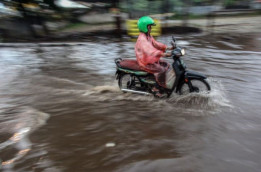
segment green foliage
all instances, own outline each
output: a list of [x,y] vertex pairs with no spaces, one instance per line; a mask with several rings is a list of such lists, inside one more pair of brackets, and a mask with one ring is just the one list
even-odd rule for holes
[[229,6],[234,4],[235,2],[235,0],[225,0],[224,3],[225,6]]
[[19,4],[23,4],[30,3],[36,4],[40,7],[42,8],[46,8],[46,7],[50,9],[57,9],[59,8],[55,5],[54,0],[2,0],[4,3],[10,6],[12,6],[18,9],[19,10],[20,10],[19,5]]
[[159,13],[159,8],[161,5],[161,1],[153,1],[149,2],[149,12],[152,14]]
[[149,4],[147,0],[135,0],[134,2],[136,3],[133,3],[133,8],[139,10],[143,10],[147,8]]

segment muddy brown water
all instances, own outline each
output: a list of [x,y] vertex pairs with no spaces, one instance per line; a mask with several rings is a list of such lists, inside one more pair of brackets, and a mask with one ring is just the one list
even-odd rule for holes
[[[134,43],[127,39],[119,40],[109,40],[101,37],[93,41],[87,41],[83,43],[67,43],[67,45],[50,43],[40,44],[14,44],[0,47],[0,158],[1,164],[0,171],[7,172],[17,171],[68,172],[79,172],[83,171],[98,172],[104,171],[129,172],[217,172],[224,171],[243,172],[247,171],[256,172],[260,171],[261,165],[261,73],[261,34],[242,38],[224,37],[217,37],[202,35],[189,35],[177,37],[179,45],[186,48],[186,56],[182,58],[190,69],[207,75],[212,89],[210,95],[196,94],[184,96],[174,94],[169,100],[159,100],[152,97],[121,93],[114,78],[115,66],[113,59],[119,57],[134,58]],[[169,34],[158,38],[162,43],[169,43],[171,38]]]

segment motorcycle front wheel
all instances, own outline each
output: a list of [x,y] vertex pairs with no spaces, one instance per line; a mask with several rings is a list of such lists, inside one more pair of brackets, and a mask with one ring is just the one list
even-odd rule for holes
[[209,93],[209,92],[211,89],[209,83],[204,79],[200,79],[194,78],[196,79],[191,79],[189,84],[189,82],[184,82],[182,83],[180,88],[179,90],[179,94],[181,95],[185,95],[193,92],[196,93]]

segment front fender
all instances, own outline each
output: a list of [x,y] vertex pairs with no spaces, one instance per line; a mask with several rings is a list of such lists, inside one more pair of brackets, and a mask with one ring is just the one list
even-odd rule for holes
[[186,71],[182,77],[180,79],[177,86],[176,91],[177,93],[181,88],[181,86],[185,83],[189,83],[187,84],[191,85],[191,80],[194,79],[204,80],[208,78],[204,75],[197,72],[191,71]]
[[194,78],[199,79],[204,79],[208,78],[204,75],[197,72],[191,71],[186,71],[185,74],[185,78],[190,79],[196,79]]

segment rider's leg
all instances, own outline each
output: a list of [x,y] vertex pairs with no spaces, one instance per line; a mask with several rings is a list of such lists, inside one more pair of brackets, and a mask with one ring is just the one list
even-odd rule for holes
[[166,79],[166,74],[167,68],[165,68],[165,67],[158,64],[157,68],[159,69],[158,71],[160,72],[154,73],[155,78],[157,82],[160,86],[165,88],[166,86],[166,81],[165,83]]
[[153,88],[152,87],[152,92],[156,92],[160,93],[160,87],[165,87],[165,78],[166,80],[165,74],[168,68],[168,66],[166,65],[162,65],[159,63],[155,63],[153,64],[149,64],[145,66],[144,70],[145,70],[150,73],[154,74],[155,78],[155,79],[157,82]]

